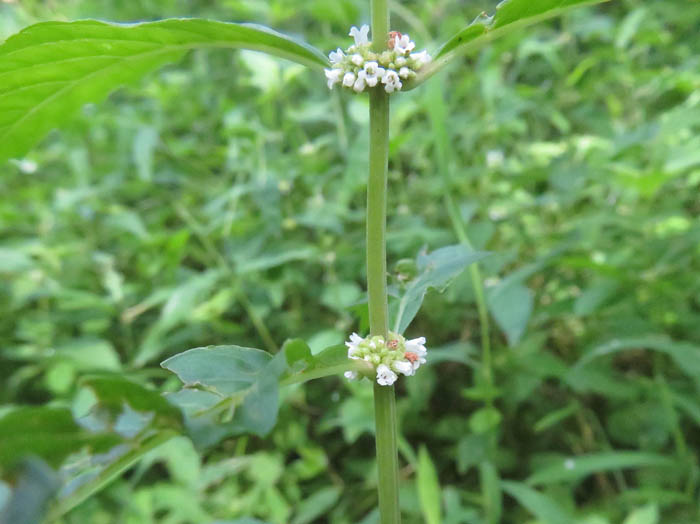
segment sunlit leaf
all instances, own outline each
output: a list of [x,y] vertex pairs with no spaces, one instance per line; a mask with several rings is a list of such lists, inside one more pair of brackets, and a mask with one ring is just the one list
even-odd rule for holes
[[48,132],[70,118],[86,103],[99,101],[117,87],[134,83],[147,73],[167,63],[179,60],[188,50],[198,48],[241,48],[264,52],[316,68],[326,66],[327,60],[318,50],[262,26],[228,23],[199,19],[171,19],[139,24],[111,24],[92,20],[73,22],[46,22],[33,25],[13,36],[0,46],[0,160],[23,154]]

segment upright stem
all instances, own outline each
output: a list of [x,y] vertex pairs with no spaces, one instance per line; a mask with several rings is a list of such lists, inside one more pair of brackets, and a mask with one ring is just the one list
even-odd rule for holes
[[[386,338],[388,334],[388,318],[386,276],[386,245],[385,241],[387,198],[387,182],[389,135],[389,96],[381,89],[371,89],[370,94],[370,150],[367,207],[367,270],[370,331],[372,335],[380,335]],[[400,515],[398,501],[398,473],[397,428],[394,386],[382,386],[374,384],[374,397],[378,475],[378,493],[381,524],[400,524]],[[389,29],[389,14],[387,0],[371,0],[373,49],[380,53],[385,47]]]
[[368,184],[367,207],[367,272],[370,328],[371,334],[386,337],[388,333],[385,232],[386,228],[388,144],[389,120],[389,105],[388,94],[379,89],[372,89],[370,93],[370,170]]

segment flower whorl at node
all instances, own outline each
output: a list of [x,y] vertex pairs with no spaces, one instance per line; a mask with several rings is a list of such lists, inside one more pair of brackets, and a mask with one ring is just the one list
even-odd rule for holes
[[380,53],[376,53],[371,50],[371,43],[368,39],[369,27],[364,25],[359,29],[353,26],[348,34],[354,38],[355,44],[351,46],[345,51],[339,48],[328,55],[332,68],[324,70],[329,89],[333,88],[337,83],[358,93],[363,92],[366,88],[383,87],[387,93],[402,90],[403,82],[414,78],[419,70],[431,61],[431,57],[425,50],[418,53],[411,53],[415,48],[415,44],[408,35],[393,31],[389,35],[387,49]]
[[[390,332],[387,341],[381,336],[369,336],[364,338],[355,333],[350,336],[350,340],[345,343],[348,348],[348,355],[349,359],[363,360],[371,364],[376,372],[377,384],[391,386],[398,379],[398,373],[408,376],[414,375],[418,368],[426,362],[425,338],[421,337],[407,341],[402,335]],[[345,377],[351,380],[357,379],[357,372],[349,371],[345,373]]]

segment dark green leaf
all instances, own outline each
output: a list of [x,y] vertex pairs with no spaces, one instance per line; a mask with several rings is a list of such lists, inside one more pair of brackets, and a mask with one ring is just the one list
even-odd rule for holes
[[96,451],[105,451],[121,440],[116,436],[90,433],[76,424],[70,410],[61,408],[37,407],[24,407],[10,412],[0,419],[0,470],[5,470],[24,458],[30,456],[38,456],[53,467],[58,467],[68,455],[87,447]]
[[[266,435],[275,424],[278,410],[278,378],[286,368],[286,361],[282,353],[275,358],[262,350],[231,345],[229,346],[211,346],[192,349],[171,357],[161,364],[164,368],[176,373],[185,386],[187,394],[170,396],[172,400],[188,410],[191,417],[200,416],[218,406],[222,407],[220,414],[230,413],[229,420],[224,419],[228,425],[227,434],[250,432],[259,435]],[[205,391],[197,391],[200,387]]]
[[306,342],[301,339],[290,339],[285,342],[282,348],[286,358],[287,364],[290,366],[300,361],[309,362],[313,360],[311,350]]
[[516,345],[524,333],[533,309],[533,296],[531,291],[523,285],[517,282],[504,281],[502,284],[488,289],[487,296],[489,309],[499,326],[504,332],[510,346]]
[[129,405],[132,410],[143,413],[147,413],[155,415],[150,425],[181,429],[183,420],[181,411],[163,397],[160,393],[148,389],[141,385],[120,377],[105,376],[85,379],[82,383],[94,392],[99,407],[109,412],[113,418],[123,413],[125,404]]

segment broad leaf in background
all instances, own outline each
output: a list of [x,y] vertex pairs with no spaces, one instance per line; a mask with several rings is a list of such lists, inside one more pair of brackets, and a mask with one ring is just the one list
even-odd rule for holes
[[186,388],[167,397],[185,411],[189,428],[196,442],[201,445],[209,445],[229,435],[244,433],[252,433],[262,436],[267,434],[275,424],[278,410],[278,379],[288,366],[283,352],[274,357],[263,350],[232,345],[226,346],[213,346],[191,349],[168,359],[161,364],[164,368],[176,373]]
[[454,278],[471,264],[488,256],[488,252],[478,252],[460,244],[440,248],[429,254],[423,252],[417,257],[416,264],[418,274],[407,286],[405,291],[398,303],[394,326],[394,332],[403,333],[418,312],[428,289],[432,288],[443,289]]
[[519,282],[506,280],[487,290],[487,300],[489,309],[495,320],[506,336],[509,346],[514,346],[519,342],[525,331],[533,309],[533,294],[531,290]]
[[321,68],[327,64],[325,56],[316,49],[262,26],[227,23],[198,19],[170,19],[156,22],[127,25],[111,24],[97,21],[49,22],[34,25],[9,38],[0,48],[0,160],[23,155],[49,131],[66,121],[86,103],[99,101],[117,87],[138,81],[145,74],[167,63],[179,60],[187,50],[198,48],[241,48],[265,52],[312,67]]
[[435,54],[432,63],[428,65],[408,87],[410,89],[418,85],[443,68],[454,59],[480,47],[497,38],[518,29],[561,14],[570,9],[603,2],[608,0],[506,0],[498,4],[496,14],[490,17],[483,13],[471,24],[448,40]]
[[5,473],[22,459],[33,456],[39,457],[52,467],[58,467],[68,455],[86,448],[96,452],[104,452],[121,440],[115,435],[87,431],[75,422],[69,409],[44,407],[23,407],[12,411],[0,419],[0,473]]

